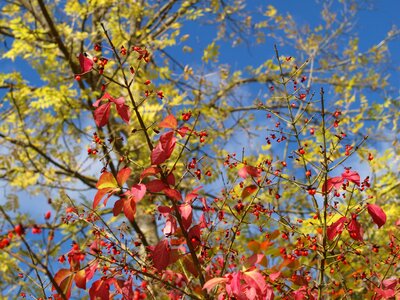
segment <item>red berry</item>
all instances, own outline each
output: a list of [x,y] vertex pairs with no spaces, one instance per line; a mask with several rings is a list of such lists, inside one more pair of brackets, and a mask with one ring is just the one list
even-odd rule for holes
[[97,51],[101,51],[101,46],[99,44],[95,44],[94,46],[94,50]]
[[23,235],[25,230],[24,229],[22,225],[21,224],[17,224],[19,225],[16,225],[14,229],[15,233],[19,236]]
[[81,76],[80,75],[76,75],[75,78],[76,81],[80,81],[81,80]]

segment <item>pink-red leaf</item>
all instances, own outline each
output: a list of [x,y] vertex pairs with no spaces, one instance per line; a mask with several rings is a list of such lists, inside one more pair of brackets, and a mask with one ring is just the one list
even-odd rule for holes
[[158,165],[164,162],[170,157],[175,147],[176,143],[176,139],[174,136],[174,131],[169,131],[171,132],[167,132],[160,136],[160,138],[159,142],[156,147],[152,150],[151,155],[151,161],[153,165]]
[[338,177],[329,178],[323,185],[322,189],[322,193],[329,193],[334,188],[338,191],[344,182],[344,179],[340,176]]
[[255,177],[259,177],[261,174],[260,170],[257,168],[252,166],[248,166],[246,165],[238,171],[238,175],[244,179],[248,176]]
[[256,270],[250,270],[252,271],[247,271],[243,273],[243,278],[248,285],[256,289],[259,295],[263,295],[267,288],[267,284],[266,286],[265,280],[261,273],[260,273]]
[[137,185],[133,185],[131,189],[131,194],[133,197],[135,202],[137,203],[141,200],[142,200],[146,193],[146,185],[142,184],[135,184]]
[[176,129],[178,125],[176,118],[171,114],[167,116],[159,125],[160,128],[163,128]]
[[360,186],[360,176],[356,171],[346,170],[346,171],[342,173],[342,178],[349,181],[354,183],[358,186]]
[[116,108],[119,115],[125,123],[129,124],[130,116],[130,110],[128,105],[124,104],[120,105],[116,105]]
[[175,217],[170,214],[169,213],[166,217],[166,221],[165,226],[163,229],[163,232],[166,237],[168,237],[174,234],[175,234],[177,227],[177,223]]
[[107,124],[110,115],[110,111],[111,103],[109,102],[107,103],[102,105],[97,108],[96,109],[94,112],[94,116],[95,122],[98,127],[102,127]]
[[190,128],[186,127],[188,126],[184,126],[180,128],[177,131],[177,132],[182,138],[185,137],[187,132],[190,131]]
[[375,288],[375,290],[374,290],[381,298],[386,299],[393,299],[396,293],[395,292],[393,289],[387,289]]
[[363,241],[363,231],[359,222],[354,218],[352,218],[351,222],[348,224],[347,229],[349,233],[351,238],[358,241]]
[[385,213],[380,206],[373,204],[367,204],[367,208],[368,212],[372,218],[375,224],[377,224],[379,228],[385,224],[387,218]]
[[327,230],[327,236],[329,240],[333,240],[336,236],[337,235],[341,233],[344,229],[345,223],[347,222],[347,218],[346,217],[342,217],[328,227]]
[[91,71],[93,67],[94,63],[93,60],[88,57],[86,53],[80,53],[78,57],[81,69],[81,74],[79,75],[82,75],[86,73]]
[[395,289],[398,283],[400,283],[399,279],[395,277],[391,277],[391,278],[386,279],[382,281],[382,286],[386,288],[384,289]]
[[192,220],[192,208],[191,204],[183,204],[179,206],[179,210],[182,218],[182,222],[185,230],[186,230],[191,226]]
[[272,282],[273,282],[278,279],[281,275],[281,272],[279,271],[277,272],[276,272],[269,274],[269,277]]
[[116,180],[117,180],[119,186],[122,187],[129,177],[131,173],[131,169],[127,167],[125,167],[118,172]]
[[209,280],[204,284],[202,289],[206,289],[208,294],[209,293],[210,293],[213,288],[220,284],[226,284],[228,282],[228,278],[222,277],[216,277],[218,278],[213,278]]

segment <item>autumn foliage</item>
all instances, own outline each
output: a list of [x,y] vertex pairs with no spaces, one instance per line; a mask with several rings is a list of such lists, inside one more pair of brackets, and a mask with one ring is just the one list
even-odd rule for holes
[[[262,145],[255,145],[255,154],[246,148],[214,158],[208,151],[213,146],[212,131],[217,129],[206,127],[200,120],[207,117],[193,107],[183,106],[179,109],[166,109],[151,122],[145,119],[147,102],[159,103],[170,96],[160,88],[158,78],[143,77],[151,66],[152,52],[144,46],[117,44],[103,23],[102,40],[91,49],[82,49],[96,54],[81,53],[75,58],[81,69],[72,75],[75,84],[82,84],[91,76],[98,78],[96,99],[90,108],[95,133],[90,133],[91,143],[84,155],[90,162],[97,179],[92,184],[96,190],[88,205],[66,196],[57,215],[47,211],[42,225],[16,223],[1,206],[1,211],[9,224],[1,229],[0,250],[18,256],[8,249],[17,244],[24,246],[32,259],[26,267],[41,271],[38,300],[46,296],[56,299],[88,298],[93,299],[213,299],[262,300],[285,299],[398,299],[400,292],[399,271],[400,247],[399,222],[385,212],[384,205],[376,196],[373,179],[369,175],[363,176],[360,165],[351,159],[358,153],[365,157],[364,163],[371,163],[375,159],[365,146],[369,136],[353,135],[341,121],[347,117],[340,107],[328,107],[325,88],[307,83],[305,68],[310,61],[294,62],[295,57],[282,55],[275,45],[274,69],[276,74],[268,89],[269,97],[284,103],[277,108],[258,100],[259,121],[268,124],[267,132],[254,132],[265,136]],[[30,246],[29,238],[43,231],[49,232],[48,240],[69,240],[68,246],[55,246],[52,261],[42,261]],[[155,225],[158,241],[152,241],[139,219],[146,215]]]

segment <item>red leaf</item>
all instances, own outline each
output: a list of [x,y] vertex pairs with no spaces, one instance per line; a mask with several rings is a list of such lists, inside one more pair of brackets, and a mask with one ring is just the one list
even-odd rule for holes
[[179,206],[179,210],[182,218],[182,222],[185,230],[186,230],[191,226],[192,220],[192,209],[191,204],[184,204]]
[[176,143],[176,138],[174,137],[174,133],[175,132],[171,131],[160,136],[160,138],[159,142],[156,147],[152,150],[151,157],[151,161],[153,165],[158,165],[162,163],[170,157],[175,147]]
[[169,188],[165,188],[163,191],[165,195],[169,198],[173,200],[178,201],[182,200],[182,196],[178,190]]
[[156,193],[160,192],[169,186],[164,183],[164,182],[158,179],[155,179],[145,184],[148,191],[152,193]]
[[90,299],[93,300],[109,300],[109,290],[110,286],[108,282],[108,280],[104,280],[100,279],[100,280],[95,281],[92,285],[89,291]]
[[131,169],[127,167],[125,167],[118,172],[116,180],[117,180],[119,186],[122,187],[129,177],[131,173]]
[[131,194],[133,197],[135,202],[137,203],[141,200],[142,200],[146,193],[146,185],[142,184],[135,184],[137,185],[133,185],[131,189]]
[[119,294],[123,295],[122,296],[122,299],[135,299],[135,298],[132,287],[132,277],[128,277],[130,278],[127,280],[114,280],[114,285]]
[[184,126],[180,128],[177,131],[177,132],[182,138],[186,136],[186,133],[191,129],[186,126]]
[[159,125],[160,128],[165,128],[176,129],[178,125],[176,118],[171,114],[167,116]]
[[162,144],[159,142],[156,147],[152,150],[151,155],[151,161],[153,165],[158,165],[162,163],[166,160],[168,159],[168,158],[165,151],[162,147]]
[[109,118],[110,112],[111,103],[109,102],[105,104],[98,107],[94,112],[94,116],[95,122],[98,127],[102,127],[107,124]]
[[380,296],[384,299],[389,299],[394,297],[396,293],[395,292],[393,289],[384,289],[386,290],[379,288],[375,288],[374,291]]
[[273,282],[281,276],[281,272],[278,271],[278,272],[273,273],[269,274],[269,277],[271,280]]
[[232,273],[232,277],[230,282],[229,285],[227,285],[226,289],[228,293],[228,294],[232,293],[237,297],[240,299],[244,299],[244,296],[242,290],[242,283],[241,285],[242,273],[240,272],[234,272],[236,273]]
[[94,63],[92,59],[88,58],[84,53],[80,53],[78,57],[81,69],[81,73],[80,75],[90,72],[92,70],[93,66]]
[[117,200],[114,204],[113,211],[113,215],[115,216],[119,215],[122,211],[124,204],[124,200],[126,199],[121,199]]
[[107,92],[105,92],[101,98],[97,100],[102,100],[106,99],[112,102],[115,102],[115,99]]
[[329,178],[326,183],[323,184],[322,189],[322,193],[331,192],[331,191],[334,187],[337,190],[339,190],[342,185],[344,181],[342,177],[341,176],[337,177]]
[[342,178],[349,181],[354,183],[358,186],[360,186],[360,176],[357,172],[348,170],[346,170],[346,171],[342,173]]
[[257,291],[258,295],[263,295],[267,289],[267,284],[266,286],[265,280],[262,274],[255,270],[251,270],[253,271],[248,271],[243,273],[243,278],[247,284],[251,287],[255,288]]
[[93,203],[93,209],[97,209],[96,208],[100,202],[107,193],[109,193],[108,197],[105,199],[104,204],[106,204],[106,201],[110,198],[112,194],[113,188],[106,188],[98,190],[98,191],[95,196]]
[[245,187],[242,192],[241,197],[243,199],[247,198],[249,196],[255,192],[257,191],[258,187],[255,185],[251,185],[246,187]]
[[399,282],[399,281],[396,277],[393,277],[383,280],[382,285],[387,289],[395,289],[397,285]]
[[159,167],[155,167],[153,166],[148,168],[143,171],[142,172],[140,176],[140,180],[141,180],[149,176],[154,176],[160,172],[160,168]]
[[166,206],[164,206],[160,205],[159,207],[158,205],[157,211],[158,209],[159,213],[165,216],[168,214],[170,214],[172,210],[170,207]]
[[125,215],[129,221],[133,222],[135,216],[136,210],[136,204],[134,200],[135,199],[128,199],[124,201],[124,203],[123,210]]
[[358,241],[363,241],[363,231],[360,224],[359,223],[355,218],[352,218],[352,219],[348,226],[347,225],[347,229],[349,233],[351,238]]
[[367,208],[368,212],[372,218],[375,224],[377,224],[379,228],[385,224],[387,218],[385,213],[380,206],[373,204],[367,204]]
[[116,108],[118,113],[122,119],[125,123],[129,124],[130,117],[130,113],[129,106],[125,104],[121,104],[123,105],[116,105]]
[[333,240],[336,236],[336,235],[340,234],[343,230],[346,222],[347,222],[347,218],[346,217],[342,217],[328,227],[327,230],[327,236],[329,240]]
[[86,281],[88,281],[92,279],[98,267],[98,261],[96,260],[88,266],[85,270],[86,276]]
[[252,166],[248,166],[246,165],[238,171],[238,175],[244,179],[248,176],[254,177],[258,177],[261,175],[261,171],[257,168]]
[[197,197],[198,197],[198,193],[197,193],[201,188],[202,190],[202,186],[195,188],[193,191],[187,194],[186,193],[185,202],[187,203],[191,202],[191,201]]
[[175,177],[173,173],[169,173],[166,180],[167,182],[170,186],[174,186],[176,181],[175,182]]
[[213,288],[220,284],[226,284],[228,282],[228,278],[222,277],[216,277],[218,278],[213,278],[207,281],[204,285],[202,289],[206,289],[208,294],[209,293],[210,293]]
[[[189,230],[188,235],[189,241],[190,239],[192,244],[196,249],[200,244],[200,238],[201,232],[200,227],[199,225],[195,225]],[[195,241],[192,240],[194,239]]]
[[170,248],[167,240],[164,239],[159,242],[155,247],[152,252],[152,258],[154,267],[159,271],[165,270],[167,266],[168,266],[170,258]]
[[250,268],[251,267],[256,266],[254,265],[259,264],[263,266],[266,266],[268,262],[266,256],[263,254],[256,254],[256,253],[252,255],[245,261],[245,266]]

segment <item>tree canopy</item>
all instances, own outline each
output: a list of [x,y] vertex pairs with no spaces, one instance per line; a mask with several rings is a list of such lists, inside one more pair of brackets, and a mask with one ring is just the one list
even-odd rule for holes
[[[0,177],[4,183],[6,200],[2,202],[2,227],[21,224],[34,228],[39,221],[18,213],[21,191],[48,198],[55,219],[38,227],[57,238],[53,244],[32,238],[32,246],[39,256],[29,259],[30,247],[21,240],[11,244],[9,250],[0,252],[0,259],[8,262],[0,267],[0,287],[7,292],[40,294],[41,283],[36,286],[28,279],[15,286],[15,280],[22,271],[32,276],[33,269],[45,276],[54,266],[47,261],[67,249],[72,240],[81,245],[92,240],[88,230],[101,230],[78,218],[71,222],[61,217],[66,209],[87,212],[94,208],[94,216],[118,225],[120,235],[128,217],[132,240],[151,248],[154,256],[168,246],[163,243],[171,207],[163,197],[183,200],[155,184],[145,186],[152,194],[145,197],[141,193],[148,176],[154,176],[176,187],[187,197],[204,197],[204,206],[193,207],[196,218],[211,202],[225,199],[227,224],[253,222],[239,217],[241,201],[252,197],[276,215],[278,222],[267,229],[262,227],[268,222],[258,219],[229,245],[229,250],[239,252],[251,249],[256,253],[263,247],[261,238],[255,238],[254,228],[274,232],[299,217],[306,223],[295,234],[315,231],[316,208],[324,207],[323,195],[344,184],[362,185],[346,167],[364,168],[372,185],[366,193],[353,194],[357,202],[368,205],[366,197],[384,209],[388,218],[386,233],[398,230],[394,224],[398,215],[399,179],[399,92],[390,80],[391,55],[390,42],[397,41],[400,31],[395,27],[368,49],[361,49],[356,25],[358,13],[366,9],[357,0],[317,4],[321,17],[310,24],[303,24],[280,7],[241,0],[113,1],[109,0],[77,1],[14,0],[1,2],[0,32],[2,68],[0,73],[1,103],[0,146]],[[110,206],[102,207],[103,197],[126,183],[139,201],[131,218],[124,203],[120,202],[125,216],[111,216]],[[260,177],[256,168],[265,168],[276,175],[270,187],[262,189],[254,183],[246,185],[246,179]],[[340,232],[346,221],[357,227],[345,215],[328,228],[326,215],[323,247]],[[190,227],[192,220],[190,208],[190,220],[173,215],[182,228],[184,238],[197,238],[197,226]],[[366,206],[374,221],[380,227],[383,220],[379,208]],[[308,172],[317,178],[299,187],[295,178]],[[388,234],[378,231],[367,234],[377,244]],[[209,239],[216,240],[229,233],[222,225]],[[199,270],[190,270],[202,285],[207,281]],[[148,167],[162,164],[169,158],[175,162],[156,170]],[[154,261],[155,269],[162,270],[164,261]],[[260,274],[246,273],[239,281]],[[36,260],[46,258],[47,269]],[[188,297],[202,294],[194,288]],[[354,274],[355,270],[348,268],[342,274]],[[278,241],[276,246],[270,255],[279,253]],[[195,253],[192,242],[187,245],[191,253]],[[177,131],[176,137],[168,134],[169,129]],[[313,188],[322,198],[314,197]],[[222,273],[228,268],[224,261]],[[195,189],[203,185],[202,193]],[[176,177],[167,179],[174,171]],[[209,284],[206,291],[216,286]],[[273,161],[272,170],[267,164]]]

